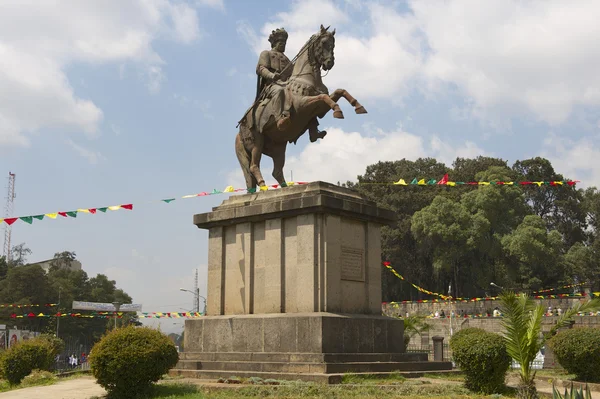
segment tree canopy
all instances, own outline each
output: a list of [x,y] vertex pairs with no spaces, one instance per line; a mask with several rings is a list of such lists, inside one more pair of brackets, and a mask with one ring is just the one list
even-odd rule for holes
[[[453,296],[478,297],[498,294],[490,283],[513,289],[535,290],[573,283],[590,282],[596,289],[600,283],[600,193],[595,187],[580,189],[573,186],[490,186],[398,186],[368,183],[394,182],[401,178],[408,179],[414,178],[438,179],[446,173],[455,181],[545,181],[566,180],[564,176],[556,172],[549,160],[539,157],[517,161],[511,166],[503,159],[480,156],[472,159],[458,157],[450,167],[432,158],[379,162],[367,167],[365,173],[345,185],[362,193],[383,207],[395,211],[399,217],[396,226],[382,229],[382,257],[409,281],[436,292],[447,294],[450,285]],[[383,301],[431,299],[382,268]]]
[[[121,289],[117,288],[116,281],[108,279],[106,275],[100,274],[90,278],[84,270],[71,270],[67,267],[76,257],[75,252],[65,251],[56,253],[50,264],[50,268],[46,272],[39,264],[27,264],[27,256],[33,252],[22,243],[14,247],[12,260],[8,263],[4,257],[0,257],[0,304],[42,305],[38,307],[8,308],[0,308],[0,317],[6,325],[39,332],[56,333],[57,317],[36,317],[12,318],[11,314],[21,315],[31,313],[37,314],[76,313],[92,313],[72,309],[72,301],[82,301],[112,303],[113,302],[132,303],[132,298]],[[114,319],[102,318],[88,318],[60,317],[59,337],[77,337],[89,342],[97,341],[106,331],[114,325]],[[126,314],[117,324],[138,323],[135,314]],[[44,306],[47,304],[58,304],[58,306]]]

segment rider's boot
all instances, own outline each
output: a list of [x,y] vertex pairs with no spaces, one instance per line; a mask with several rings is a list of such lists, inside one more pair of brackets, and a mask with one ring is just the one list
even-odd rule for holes
[[278,121],[277,122],[277,127],[279,131],[284,131],[290,127],[291,123],[291,119],[289,113],[285,112],[283,113],[282,113]]
[[327,132],[325,131],[320,131],[316,128],[312,129],[309,129],[309,133],[310,143],[315,142],[319,139],[323,139],[326,136]]

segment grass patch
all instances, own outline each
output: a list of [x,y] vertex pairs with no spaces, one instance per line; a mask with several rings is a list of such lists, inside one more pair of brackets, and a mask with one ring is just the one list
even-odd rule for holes
[[281,385],[264,385],[244,386],[224,384],[216,387],[196,386],[185,384],[175,384],[167,383],[156,386],[162,388],[154,393],[151,399],[203,399],[207,398],[216,399],[249,398],[320,398],[334,399],[341,398],[365,398],[369,399],[382,398],[396,398],[405,397],[426,399],[432,397],[441,398],[457,398],[470,399],[482,397],[473,394],[461,386],[447,386],[440,384],[427,384],[415,385],[406,383],[394,385],[375,386],[371,384],[350,386],[342,384],[338,385],[330,385],[291,381],[281,381]]
[[342,378],[342,384],[365,384],[376,385],[399,384],[406,382],[406,378],[399,373],[393,373],[383,376],[379,375],[363,374],[345,374]]
[[461,372],[456,373],[452,372],[454,373],[426,373],[422,376],[426,378],[445,380],[451,381],[464,382],[465,378],[465,374]]

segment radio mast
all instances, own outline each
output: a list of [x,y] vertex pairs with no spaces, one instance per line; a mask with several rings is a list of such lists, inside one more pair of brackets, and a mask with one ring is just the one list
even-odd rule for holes
[[[15,191],[15,180],[16,176],[15,173],[9,172],[6,202],[5,211],[5,219],[13,216],[14,209]],[[5,257],[7,263],[12,259],[11,248],[11,227],[7,222],[4,227],[5,227],[5,231],[4,246],[3,254]]]

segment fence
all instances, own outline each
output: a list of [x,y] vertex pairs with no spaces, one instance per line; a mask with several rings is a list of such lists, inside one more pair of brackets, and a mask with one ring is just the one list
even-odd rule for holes
[[[409,344],[406,349],[406,352],[411,353],[428,353],[428,361],[434,361],[434,356],[433,345],[421,345]],[[444,361],[452,361],[452,353],[449,347],[449,344],[445,343],[443,345],[443,357]]]
[[[434,361],[434,356],[433,345],[424,344],[420,345],[416,344],[409,344],[406,349],[406,352],[411,353],[428,353],[428,361]],[[544,348],[541,350],[531,364],[531,369],[542,369],[544,365]],[[447,343],[443,343],[443,357],[444,361],[450,361],[453,363],[453,367],[456,367],[452,357],[452,352]],[[520,364],[513,360],[511,364],[511,369],[516,369],[520,368]]]

